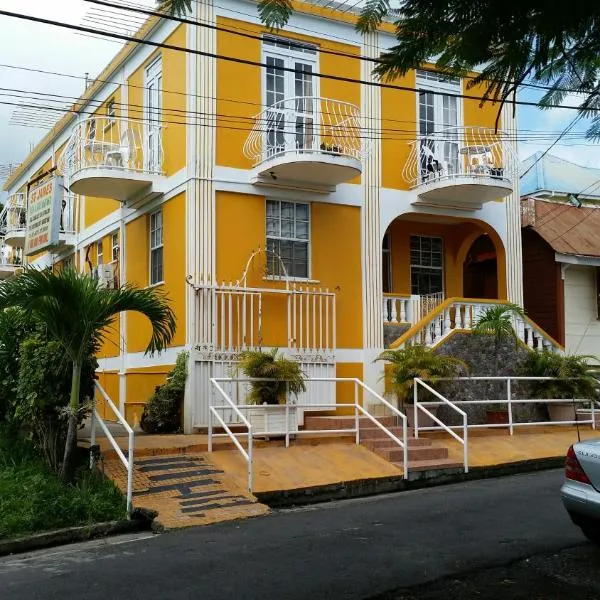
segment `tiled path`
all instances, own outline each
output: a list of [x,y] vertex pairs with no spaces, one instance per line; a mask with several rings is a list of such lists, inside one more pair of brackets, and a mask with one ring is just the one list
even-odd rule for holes
[[[157,519],[166,529],[202,525],[229,520],[248,518],[268,513],[268,507],[257,502],[256,499],[221,470],[213,465],[212,461],[205,455],[161,455],[135,459],[133,506],[153,509],[159,512]],[[104,463],[105,472],[119,487],[122,491],[126,492],[126,473],[120,461],[110,460]]]

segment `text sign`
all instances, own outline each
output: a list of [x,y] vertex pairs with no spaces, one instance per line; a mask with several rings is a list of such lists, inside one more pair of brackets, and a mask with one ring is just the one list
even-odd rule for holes
[[60,218],[62,207],[63,188],[61,177],[56,177],[29,190],[27,213],[27,231],[25,247],[26,256],[35,254],[47,248],[58,245],[60,229]]

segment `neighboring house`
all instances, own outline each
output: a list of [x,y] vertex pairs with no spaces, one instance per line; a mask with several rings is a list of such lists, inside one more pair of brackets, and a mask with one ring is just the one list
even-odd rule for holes
[[[137,315],[122,315],[101,351],[99,379],[130,421],[139,418],[141,407],[184,348],[190,351],[189,380],[185,403],[185,431],[206,426],[214,389],[209,378],[229,376],[238,350],[250,347],[277,347],[301,361],[304,372],[313,377],[357,377],[382,391],[382,364],[373,361],[384,347],[384,323],[389,343],[412,326],[409,336],[432,346],[456,329],[469,329],[488,304],[480,300],[522,302],[518,164],[514,145],[516,124],[511,107],[504,109],[496,132],[496,107],[471,99],[484,91],[461,79],[444,77],[426,66],[384,87],[371,76],[372,58],[395,43],[393,28],[383,25],[380,32],[363,37],[354,30],[355,12],[300,1],[286,30],[275,34],[260,24],[249,3],[233,0],[225,6],[192,2],[197,27],[151,17],[136,36],[169,45],[170,49],[128,43],[78,101],[75,112],[65,115],[8,179],[6,243],[21,248],[37,222],[26,260],[37,266],[70,264],[95,274],[106,286],[124,282],[159,287],[170,295],[179,325],[171,349],[157,357],[144,356],[149,327]],[[32,190],[59,174],[59,197],[52,205],[61,225],[50,235],[36,210],[31,214]],[[535,323],[521,322],[518,334],[533,348],[553,343]],[[336,386],[325,384],[302,398],[317,409],[336,400]]]
[[522,163],[521,170],[525,175],[522,179],[521,190],[524,296],[524,305],[528,315],[564,346],[568,353],[600,355],[600,169],[588,168],[551,155],[540,158],[539,152]]

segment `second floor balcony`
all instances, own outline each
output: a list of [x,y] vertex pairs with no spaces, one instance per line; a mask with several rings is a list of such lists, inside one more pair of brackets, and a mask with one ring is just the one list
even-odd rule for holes
[[452,127],[422,135],[415,141],[410,143],[411,149],[403,171],[404,180],[418,193],[418,202],[432,204],[476,209],[481,207],[483,203],[501,199],[512,193],[517,170],[517,162],[512,143],[506,133],[483,127]]
[[4,280],[13,276],[18,268],[22,267],[22,250],[9,247],[5,242],[4,238],[0,236],[0,280]]
[[162,127],[159,120],[139,121],[121,118],[104,116],[89,118],[78,123],[63,154],[59,165],[72,193],[93,197],[108,198],[125,202],[160,191],[163,167]]
[[[25,193],[19,193],[9,196],[7,203],[0,216],[2,224],[4,238],[3,243],[14,249],[20,249],[24,247],[27,235],[27,201]],[[57,246],[65,245],[70,246],[75,245],[76,196],[65,191],[61,200],[59,223],[59,232]]]
[[312,188],[330,192],[337,184],[350,181],[361,173],[364,148],[360,124],[360,108],[352,104],[320,97],[303,96],[289,98],[276,102],[258,114],[243,149],[244,155],[252,161],[256,175],[254,182],[266,185]]

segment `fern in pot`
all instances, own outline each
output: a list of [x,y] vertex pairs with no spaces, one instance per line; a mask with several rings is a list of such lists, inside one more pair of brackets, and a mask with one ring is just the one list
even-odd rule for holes
[[596,399],[598,382],[590,370],[588,362],[597,362],[597,357],[585,355],[567,355],[545,349],[540,352],[531,352],[521,366],[521,375],[535,377],[553,377],[549,380],[533,381],[529,385],[531,397],[540,399],[553,400],[565,399],[565,402],[548,402],[547,406],[551,421],[557,422],[576,421],[576,404],[574,400]]
[[250,379],[250,391],[247,399],[249,404],[261,405],[260,409],[249,409],[247,414],[255,433],[272,433],[281,434],[286,432],[286,412],[289,431],[297,431],[298,427],[297,407],[291,405],[298,395],[306,390],[303,373],[298,362],[288,359],[276,349],[266,352],[259,350],[250,350],[241,352],[237,357],[238,363],[235,371]]

